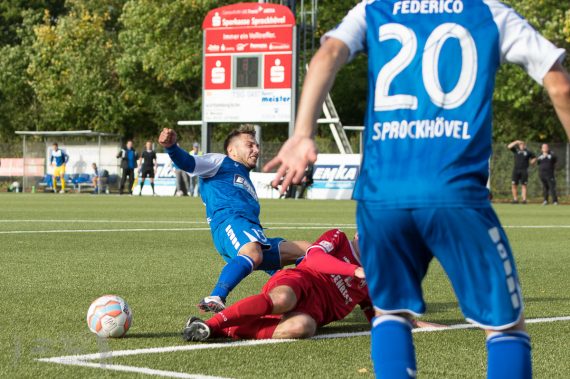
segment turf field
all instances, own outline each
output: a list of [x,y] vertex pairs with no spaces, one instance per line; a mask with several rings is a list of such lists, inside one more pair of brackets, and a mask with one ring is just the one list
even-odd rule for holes
[[[371,377],[372,366],[369,357],[369,337],[362,332],[369,328],[358,310],[342,322],[332,324],[319,332],[324,338],[338,332],[342,338],[325,338],[313,340],[255,344],[190,344],[182,342],[179,333],[187,317],[197,311],[195,305],[213,286],[223,262],[213,249],[209,231],[204,221],[204,207],[197,199],[35,194],[2,194],[0,200],[0,377],[144,377],[150,374],[182,378],[215,377],[329,377],[348,378]],[[517,259],[526,303],[526,317],[536,322],[528,326],[533,339],[535,378],[570,378],[570,206],[498,205],[496,209],[507,231]],[[470,329],[415,333],[420,378],[484,378],[486,357],[482,332]],[[350,234],[354,231],[354,204],[349,202],[262,200],[262,220],[269,236],[311,240],[327,229],[339,225]],[[99,296],[108,293],[118,294],[127,300],[134,312],[134,323],[126,338],[118,340],[99,340],[86,328],[85,315],[90,302]],[[438,264],[433,263],[425,283],[425,296],[429,306],[424,320],[450,325],[464,323],[448,282]],[[245,280],[229,298],[230,302],[258,291],[267,278],[265,273],[255,273]],[[60,358],[46,363],[37,359],[81,355],[77,358]]]

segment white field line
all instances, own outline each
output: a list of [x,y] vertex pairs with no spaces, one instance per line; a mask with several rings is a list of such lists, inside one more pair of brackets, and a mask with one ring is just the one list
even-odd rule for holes
[[[63,229],[41,230],[24,230],[0,231],[0,235],[7,234],[38,234],[61,233],[98,233],[121,232],[158,232],[163,231],[167,232],[184,231],[210,231],[209,227],[192,227],[190,228],[127,228],[105,229]],[[264,229],[271,230],[315,230],[335,228],[339,227],[349,229],[355,229],[357,225],[343,224],[295,224],[291,223],[290,226],[272,226]],[[566,229],[570,228],[570,225],[529,225],[511,226],[507,225],[502,227],[506,229]],[[284,224],[273,224],[269,223],[265,225],[286,225]]]
[[[97,233],[120,232],[154,232],[161,231],[165,232],[182,231],[210,231],[210,228],[206,227],[198,227],[194,228],[128,228],[106,229],[63,229],[41,230],[24,230],[0,231],[0,235],[5,234],[37,234],[60,233]],[[296,226],[282,226],[267,228],[265,229],[272,230],[317,230],[336,228],[339,225],[334,225],[313,226],[302,225]],[[343,227],[347,229],[351,227]]]
[[[123,224],[127,223],[132,224],[178,224],[207,225],[206,221],[192,221],[170,220],[125,220],[85,219],[4,219],[0,219],[0,223],[40,223],[44,222],[49,223],[57,222],[62,223],[94,223],[111,224],[118,223]],[[281,226],[295,226],[300,228],[309,227],[323,227],[356,228],[356,224],[352,223],[333,224],[329,223],[304,223],[300,224],[296,222],[264,222],[263,225],[274,225],[270,229]],[[503,225],[503,228],[518,229],[541,229],[570,228],[570,225]],[[112,229],[116,231],[121,229]],[[140,229],[145,231],[148,229]]]
[[[138,224],[190,224],[207,225],[207,221],[189,221],[167,220],[124,220],[86,219],[13,219],[15,220],[7,219],[0,219],[0,223],[23,223],[38,222],[36,223],[44,222],[48,223],[52,222],[69,223],[118,223],[125,224],[123,223]],[[267,225],[286,226],[290,225],[294,226],[298,226],[299,222],[264,222],[263,225]],[[301,225],[316,226],[329,226],[331,223],[304,223]],[[344,223],[346,224],[334,224],[338,227],[355,227],[356,225],[352,223],[350,224]]]
[[[37,359],[38,361],[52,363],[95,368],[109,370],[137,373],[164,377],[198,379],[221,379],[218,377],[206,376],[199,374],[190,374],[172,371],[155,370],[150,368],[109,364],[104,362],[94,363],[89,361],[98,360],[102,360],[111,358],[147,354],[152,354],[198,350],[231,348],[247,346],[254,346],[283,343],[290,343],[300,341],[292,339],[285,339],[281,340],[256,340],[240,341],[225,343],[218,343],[183,345],[152,348],[112,351],[99,353],[80,355],[76,355]],[[413,333],[434,332],[438,332],[467,329],[476,329],[477,326],[470,324],[458,324],[445,327],[430,327],[414,329]],[[367,336],[371,333],[368,330],[363,332],[341,333],[337,333],[318,335],[312,338],[315,340],[324,339],[347,338],[363,336]],[[526,319],[526,323],[530,324],[539,323],[547,323],[563,321],[570,321],[570,316],[562,316],[558,317]]]
[[161,377],[190,379],[230,379],[227,378],[197,374],[189,374],[181,372],[160,370],[143,367],[121,365],[89,362],[80,360],[63,360],[61,361],[48,361],[50,362],[59,363],[59,364],[94,368],[115,371],[134,373],[142,374]]

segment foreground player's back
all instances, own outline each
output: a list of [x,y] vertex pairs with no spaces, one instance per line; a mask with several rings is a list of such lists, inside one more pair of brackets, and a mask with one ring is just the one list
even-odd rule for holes
[[410,207],[486,205],[488,196],[486,185],[491,144],[492,100],[497,68],[504,61],[520,64],[539,84],[550,67],[563,55],[563,49],[557,49],[541,36],[511,9],[496,1],[471,0],[457,1],[366,1],[355,7],[338,28],[326,34],[341,40],[349,46],[351,54],[366,49],[369,57],[369,96],[363,166],[355,192],[355,199],[375,201],[390,207]]

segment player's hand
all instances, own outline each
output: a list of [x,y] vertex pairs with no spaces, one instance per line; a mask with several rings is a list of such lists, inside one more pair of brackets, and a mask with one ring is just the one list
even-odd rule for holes
[[355,271],[354,276],[355,277],[359,279],[365,279],[365,273],[363,268],[362,267],[358,267]]
[[273,169],[277,168],[277,173],[271,184],[275,189],[281,184],[280,194],[284,194],[291,183],[298,185],[304,176],[307,166],[315,162],[317,158],[317,150],[316,145],[313,139],[308,137],[294,136],[287,140],[280,150],[277,156],[274,158],[263,167],[263,171],[267,172]]
[[173,129],[165,128],[164,128],[159,136],[158,141],[160,145],[166,148],[168,148],[176,144],[177,140],[177,136],[175,131]]

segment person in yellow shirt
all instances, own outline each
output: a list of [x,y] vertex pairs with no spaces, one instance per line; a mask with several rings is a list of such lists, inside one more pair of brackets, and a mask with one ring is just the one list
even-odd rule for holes
[[62,150],[58,148],[58,143],[54,142],[52,146],[52,150],[50,154],[50,163],[54,169],[52,178],[53,182],[53,189],[54,193],[57,192],[57,177],[61,178],[60,179],[61,188],[60,193],[65,193],[65,167],[70,157]]

